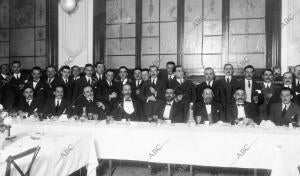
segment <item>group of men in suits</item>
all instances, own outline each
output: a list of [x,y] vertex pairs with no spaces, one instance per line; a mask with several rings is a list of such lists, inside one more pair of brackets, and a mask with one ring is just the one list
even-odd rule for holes
[[287,72],[283,74],[283,84],[275,84],[273,70],[267,69],[263,71],[261,83],[254,80],[255,68],[249,65],[244,68],[244,77],[240,80],[234,77],[234,67],[230,64],[225,64],[224,69],[225,76],[217,80],[213,69],[209,67],[204,69],[204,81],[196,86],[193,82],[186,78],[183,67],[171,62],[166,63],[167,72],[164,74],[159,71],[158,67],[153,65],[146,69],[137,68],[133,70],[133,76],[129,78],[129,69],[122,65],[118,70],[118,75],[115,75],[115,71],[110,69],[106,70],[105,64],[98,62],[94,65],[86,64],[82,74],[78,66],[62,66],[58,72],[54,66],[48,66],[45,71],[47,77],[43,77],[43,70],[39,67],[33,67],[30,74],[26,75],[21,71],[21,65],[20,61],[13,61],[10,72],[7,64],[1,65],[0,89],[1,89],[0,98],[1,104],[9,111],[21,111],[29,114],[42,113],[44,118],[51,116],[59,116],[64,113],[74,116],[80,116],[84,113],[97,115],[101,120],[107,116],[111,116],[116,119],[128,119],[140,121],[152,121],[158,118],[178,123],[186,122],[190,119],[191,109],[195,119],[201,123],[205,122],[214,123],[219,121],[228,122],[233,124],[240,120],[249,119],[258,124],[263,120],[271,120],[278,125],[287,125],[287,123],[298,122],[300,99],[300,65],[296,66],[294,72]]

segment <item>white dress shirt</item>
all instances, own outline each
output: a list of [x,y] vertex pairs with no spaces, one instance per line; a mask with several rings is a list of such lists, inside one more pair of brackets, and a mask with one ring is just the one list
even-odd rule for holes
[[268,87],[271,88],[271,83],[268,83],[264,82],[265,89],[266,88]]
[[168,75],[168,78],[169,80],[174,78],[174,74],[170,75]]
[[107,80],[106,80],[108,85],[111,86],[112,86],[112,82],[110,82]]
[[141,83],[142,80],[140,79],[141,80],[136,80],[136,87],[138,87]]
[[152,84],[154,81],[155,86],[157,82],[157,78],[151,78],[151,82]]
[[282,102],[282,112],[286,106],[286,110],[288,110],[291,104],[292,103],[287,104],[283,104]]
[[102,80],[102,75],[101,75],[98,73],[96,73],[96,76],[98,80]]
[[292,86],[293,85],[284,85],[285,88],[290,88],[291,90]]
[[3,74],[0,75],[5,79],[7,78],[7,75]]
[[[170,118],[170,114],[172,105],[174,101],[170,102],[168,102],[168,103],[165,107],[163,115],[163,118],[168,119]],[[169,104],[171,105],[168,105]]]
[[87,76],[85,76],[87,81],[87,82],[92,84],[92,78]]
[[60,106],[61,104],[61,99],[55,99],[55,106]]
[[128,102],[128,99],[127,102],[124,98],[123,102],[124,101],[123,105],[125,105],[123,107],[124,111],[128,114],[132,114],[134,112],[134,108],[133,103],[131,98]]
[[237,115],[238,113],[237,118],[240,119],[246,118],[246,116],[244,106],[238,106],[238,103],[237,105],[237,111],[238,111]]
[[14,72],[14,76],[16,79],[20,79],[21,75],[21,73],[15,74]]
[[30,106],[32,102],[32,98],[31,100],[26,99],[27,104]]
[[229,78],[229,82],[231,82],[232,76],[225,76],[225,79],[226,83]]
[[213,81],[208,82],[207,80],[206,83],[206,84],[211,87],[213,86]]
[[184,80],[185,79],[177,79],[177,81],[179,84],[183,84]]
[[[253,82],[254,81],[250,80],[245,79],[245,86],[246,98],[246,102],[247,102],[251,103],[252,89],[253,84],[252,84]],[[249,84],[250,81],[250,87],[248,86]]]
[[126,77],[122,82],[123,86],[124,85],[126,84],[128,79]]
[[33,81],[33,87],[35,90],[37,83],[38,85],[39,80],[37,81]]

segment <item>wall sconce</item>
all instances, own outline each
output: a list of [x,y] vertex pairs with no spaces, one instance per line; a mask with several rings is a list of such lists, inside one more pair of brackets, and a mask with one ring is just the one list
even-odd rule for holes
[[78,1],[80,0],[60,0],[60,4],[63,11],[69,14],[71,14],[76,8],[78,4]]

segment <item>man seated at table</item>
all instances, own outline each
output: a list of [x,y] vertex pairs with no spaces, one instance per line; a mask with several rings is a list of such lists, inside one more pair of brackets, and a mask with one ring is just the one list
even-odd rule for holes
[[281,96],[281,102],[273,104],[271,107],[270,116],[269,115],[269,120],[273,121],[276,125],[289,125],[289,123],[298,122],[299,122],[300,114],[300,107],[294,103],[292,102],[293,96],[293,92],[291,88],[285,87],[286,88],[282,88],[280,98]]
[[120,99],[116,102],[114,103],[113,108],[111,114],[115,120],[127,119],[128,121],[130,118],[130,121],[139,121],[142,119],[139,119],[140,117],[138,113],[138,109],[141,108],[135,99],[131,96],[132,94],[131,86],[130,84],[126,84],[122,86],[122,95]]
[[213,95],[214,97],[213,91],[211,87],[205,87],[202,94],[203,100],[204,101],[197,102],[194,106],[194,116],[196,119],[200,119],[200,123],[203,123],[204,121],[208,121],[211,123],[215,123],[219,121],[225,121],[225,118],[223,109],[222,105],[217,102],[213,100]]
[[32,87],[27,86],[24,88],[23,95],[25,98],[26,99],[21,99],[19,104],[17,106],[17,111],[25,113],[28,113],[28,116],[32,115],[35,112],[40,113],[42,108],[41,109],[42,104],[39,100],[38,98],[34,98],[34,91]]
[[98,114],[98,119],[104,119],[105,117],[105,111],[106,107],[104,103],[96,100],[95,101],[93,88],[89,85],[83,88],[83,97],[82,97],[75,103],[76,111],[76,115],[78,116],[82,116],[83,112],[83,107],[87,108],[86,109],[86,115],[88,115],[88,113]]
[[245,90],[241,88],[237,88],[235,91],[234,95],[235,103],[231,104],[228,105],[227,110],[227,117],[228,121],[232,124],[236,124],[240,122],[249,122],[253,121],[256,123],[260,123],[259,120],[258,105],[257,105],[254,103],[250,103],[246,102],[246,94]]
[[68,114],[68,107],[70,103],[64,97],[64,87],[61,85],[59,85],[55,87],[53,93],[55,98],[48,100],[44,108],[43,114],[44,112],[44,117],[51,116],[59,116],[64,113]]
[[179,102],[175,101],[175,90],[172,88],[167,88],[165,92],[165,98],[166,100],[162,102],[160,102],[160,104],[158,112],[158,116],[160,119],[167,120],[171,120],[172,123],[182,123],[186,121],[186,119],[184,119],[184,107],[182,103],[183,102]]

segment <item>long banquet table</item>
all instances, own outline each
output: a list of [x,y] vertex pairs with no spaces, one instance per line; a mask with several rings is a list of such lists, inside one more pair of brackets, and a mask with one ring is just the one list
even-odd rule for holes
[[[204,126],[204,125],[190,127],[186,124],[175,124],[161,125],[138,122],[133,122],[129,124],[119,122],[107,125],[105,121],[73,122],[75,121],[61,122],[30,122],[24,121],[13,125],[11,131],[12,135],[17,135],[17,139],[13,142],[5,147],[1,156],[7,156],[17,151],[25,150],[31,146],[41,145],[41,150],[32,169],[32,175],[61,176],[70,174],[83,166],[87,166],[88,171],[88,175],[96,175],[97,158],[102,159],[130,160],[148,162],[192,165],[222,167],[265,169],[272,170],[271,176],[299,176],[298,166],[300,162],[300,130],[296,129],[282,128],[270,129],[243,127]],[[39,140],[33,140],[29,137],[32,132],[38,132],[45,135]],[[71,145],[72,151],[69,155],[62,157],[61,153]],[[0,175],[4,175],[5,162],[0,161]]]

